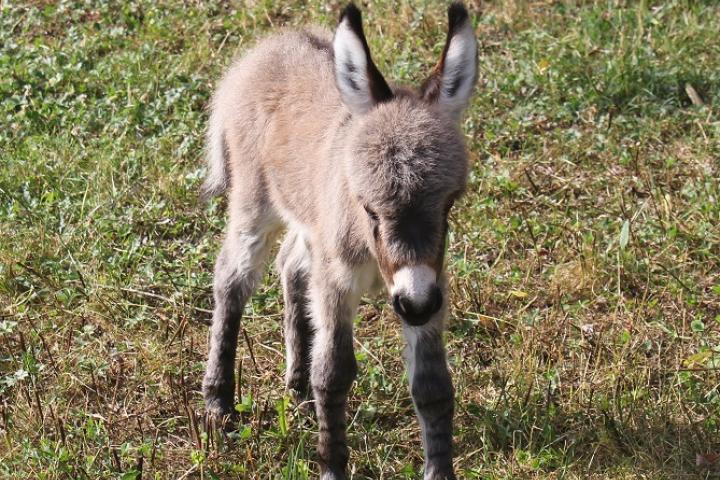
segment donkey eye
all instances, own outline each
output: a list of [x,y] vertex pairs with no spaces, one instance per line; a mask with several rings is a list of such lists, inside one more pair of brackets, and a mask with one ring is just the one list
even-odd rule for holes
[[370,208],[366,206],[364,206],[364,208],[370,220],[376,223],[379,222],[379,217],[375,211],[374,211]]

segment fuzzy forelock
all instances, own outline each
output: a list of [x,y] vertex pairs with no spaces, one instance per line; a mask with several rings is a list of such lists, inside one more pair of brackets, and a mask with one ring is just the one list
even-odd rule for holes
[[443,119],[442,114],[413,99],[407,98],[381,105],[368,115],[359,126],[353,148],[352,163],[353,177],[361,194],[377,202],[394,202],[404,204],[417,201],[419,197],[437,192],[441,194],[463,189],[467,172],[467,159],[461,135],[453,122]]

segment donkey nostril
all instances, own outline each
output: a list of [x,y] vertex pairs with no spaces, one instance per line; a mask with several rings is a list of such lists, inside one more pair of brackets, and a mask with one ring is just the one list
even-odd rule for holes
[[432,290],[430,302],[429,303],[428,313],[432,315],[433,314],[440,310],[443,301],[443,297],[440,288],[436,287]]
[[412,311],[412,305],[408,298],[403,295],[395,294],[393,297],[393,306],[397,313],[401,315],[409,315]]
[[413,311],[413,307],[412,303],[407,297],[403,296],[401,296],[399,300],[399,304],[401,309],[404,314],[411,314]]
[[392,299],[393,307],[396,312],[400,314],[403,314],[402,308],[400,302],[400,295],[396,294],[394,294]]
[[427,299],[420,305],[415,304],[410,297],[400,294],[393,295],[392,300],[392,304],[395,311],[405,320],[414,325],[422,325],[433,315],[439,311],[442,306],[443,299],[441,291],[438,287],[434,287],[431,291]]

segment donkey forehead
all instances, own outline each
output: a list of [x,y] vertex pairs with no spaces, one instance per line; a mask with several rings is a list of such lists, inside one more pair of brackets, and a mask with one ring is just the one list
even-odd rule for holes
[[456,127],[441,114],[436,114],[429,108],[418,107],[401,100],[381,104],[364,118],[356,134],[353,151],[353,163],[354,175],[362,186],[364,192],[375,197],[385,197],[400,202],[416,202],[418,197],[441,197],[464,187],[467,174],[467,161],[462,138]]
[[381,151],[390,150],[389,154],[396,154],[404,151],[408,153],[413,152],[420,148],[440,149],[445,148],[451,148],[455,144],[462,146],[463,142],[454,121],[448,117],[444,112],[425,102],[408,96],[402,96],[393,100],[379,104],[364,117],[361,126],[359,135],[368,147]]

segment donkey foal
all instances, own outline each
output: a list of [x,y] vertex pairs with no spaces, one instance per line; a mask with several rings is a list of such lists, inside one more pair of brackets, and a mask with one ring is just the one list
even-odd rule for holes
[[214,285],[215,307],[203,390],[209,415],[219,418],[232,413],[234,396],[233,376],[239,324],[244,307],[260,280],[273,241],[284,228],[287,232],[278,256],[285,301],[284,329],[287,360],[286,387],[314,398],[319,428],[318,452],[323,480],[345,479],[349,453],[346,441],[346,398],[357,371],[353,348],[353,318],[362,294],[382,279],[402,324],[407,343],[406,356],[411,392],[422,432],[425,455],[425,480],[453,479],[452,448],[453,390],[441,335],[447,306],[447,287],[443,263],[448,211],[465,188],[468,163],[459,123],[478,76],[476,41],[467,10],[458,2],[448,9],[449,29],[441,59],[425,83],[417,89],[389,85],[373,63],[362,28],[360,11],[352,4],[344,10],[334,36],[323,30],[285,31],[265,39],[233,64],[219,85],[213,100],[208,134],[209,172],[205,187],[212,193],[227,193],[229,218],[225,240],[216,265]]

